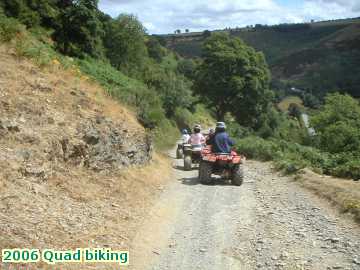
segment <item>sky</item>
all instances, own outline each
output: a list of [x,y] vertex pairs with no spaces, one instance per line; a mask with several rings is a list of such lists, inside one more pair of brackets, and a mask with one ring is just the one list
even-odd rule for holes
[[360,17],[360,0],[99,0],[99,7],[102,11],[114,17],[124,13],[136,15],[146,28],[149,34],[161,34],[172,33],[178,29],[182,30],[189,29],[191,32],[208,30],[223,29],[227,27],[243,27],[248,25],[263,24],[295,23],[323,20],[346,18]]

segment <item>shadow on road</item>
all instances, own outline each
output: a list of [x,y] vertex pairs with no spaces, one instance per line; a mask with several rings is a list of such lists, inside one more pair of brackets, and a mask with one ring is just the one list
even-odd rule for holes
[[195,171],[199,169],[196,167],[194,167],[190,170],[185,170],[184,167],[185,166],[179,165],[173,165],[173,168],[177,170],[185,171]]
[[179,180],[180,182],[181,180],[182,184],[187,185],[199,185],[200,183],[198,179],[198,177],[190,177],[188,178],[183,178]]
[[182,184],[191,186],[195,185],[199,185],[216,186],[230,186],[232,185],[230,181],[231,180],[225,180],[220,178],[212,177],[212,182],[208,184],[203,184],[199,181],[198,177],[190,177],[186,178],[183,178],[179,180]]
[[173,168],[177,170],[184,170],[184,167],[180,165],[173,165]]
[[230,180],[228,180],[220,178],[214,178],[213,176],[212,180],[212,184],[209,185],[222,186],[230,186],[232,185]]

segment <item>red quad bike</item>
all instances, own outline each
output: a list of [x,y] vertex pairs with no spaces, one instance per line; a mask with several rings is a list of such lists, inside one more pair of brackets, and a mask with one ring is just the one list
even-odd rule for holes
[[199,179],[202,184],[212,184],[212,174],[218,175],[225,179],[230,179],[232,184],[238,186],[242,185],[244,177],[244,172],[243,168],[245,160],[246,160],[245,156],[239,155],[234,151],[231,152],[231,154],[223,153],[213,153],[211,150],[211,146],[206,146],[202,151],[202,159],[200,163],[199,172]]

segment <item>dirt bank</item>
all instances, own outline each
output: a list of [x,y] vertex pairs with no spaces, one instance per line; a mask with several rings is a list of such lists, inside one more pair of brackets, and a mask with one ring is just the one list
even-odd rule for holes
[[[28,61],[14,58],[4,48],[0,48],[0,233],[0,248],[46,248],[69,249],[80,247],[110,247],[114,249],[126,249],[142,219],[168,177],[171,168],[167,159],[159,155],[154,155],[149,138],[132,113],[109,98],[99,86],[80,75],[76,76],[56,65],[43,71]],[[109,269],[109,265],[83,266],[63,265],[60,269],[85,269],[90,268]],[[28,265],[26,269],[42,269],[49,266],[38,264]],[[0,265],[0,269],[6,269],[4,264]]]

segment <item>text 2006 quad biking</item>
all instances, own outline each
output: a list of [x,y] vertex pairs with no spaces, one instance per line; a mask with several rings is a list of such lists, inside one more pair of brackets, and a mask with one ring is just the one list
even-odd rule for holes
[[213,174],[221,176],[224,179],[230,179],[232,184],[239,186],[243,183],[244,175],[244,170],[243,166],[246,159],[245,156],[239,155],[233,150],[230,154],[226,153],[213,153],[210,146],[208,146],[202,150],[202,158],[200,163],[199,172],[199,179],[201,183],[206,184],[211,184],[213,180],[212,181],[211,175]]

